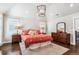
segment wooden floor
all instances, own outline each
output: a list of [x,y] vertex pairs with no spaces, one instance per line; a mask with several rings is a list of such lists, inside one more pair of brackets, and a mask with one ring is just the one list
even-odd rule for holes
[[2,44],[4,45],[0,47],[0,51],[2,52],[2,55],[16,55],[14,54],[18,55],[21,55],[21,51],[18,43],[13,44],[9,43],[5,44]]
[[[13,44],[9,43],[5,44],[2,44],[4,45],[0,47],[0,51],[2,52],[2,55],[10,55],[8,54],[13,55],[21,55],[21,52],[20,47],[18,43]],[[57,42],[52,42],[58,44],[65,47],[69,48],[70,50],[63,55],[79,55],[79,44],[78,44],[75,46],[67,45]]]

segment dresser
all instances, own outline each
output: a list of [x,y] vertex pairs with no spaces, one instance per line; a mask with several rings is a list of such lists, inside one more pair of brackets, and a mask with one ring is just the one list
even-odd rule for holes
[[70,44],[70,34],[65,32],[52,32],[51,35],[53,39],[53,41],[55,41],[66,44]]

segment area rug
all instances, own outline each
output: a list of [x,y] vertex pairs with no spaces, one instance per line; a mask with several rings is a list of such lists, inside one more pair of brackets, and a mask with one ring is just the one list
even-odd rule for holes
[[0,51],[0,55],[2,55],[2,51]]
[[20,43],[19,45],[20,45],[22,55],[62,55],[66,52],[70,50],[69,49],[61,46],[53,43],[43,47],[38,48],[31,50],[27,48],[26,49],[24,43]]

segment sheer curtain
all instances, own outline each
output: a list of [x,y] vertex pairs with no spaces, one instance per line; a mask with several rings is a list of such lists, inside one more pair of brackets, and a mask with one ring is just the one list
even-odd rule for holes
[[0,16],[0,44],[2,44],[2,40],[3,34],[2,35],[3,31],[3,17],[1,13]]
[[20,23],[19,22],[18,20],[20,19],[8,18],[7,21],[6,25],[6,29],[5,33],[6,31],[5,35],[5,39],[8,41],[13,41],[11,40],[12,38],[12,34],[15,34],[16,33],[16,29],[15,28],[16,24]]

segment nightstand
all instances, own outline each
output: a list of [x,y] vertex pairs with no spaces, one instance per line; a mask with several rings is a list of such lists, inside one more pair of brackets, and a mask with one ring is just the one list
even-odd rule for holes
[[15,35],[12,35],[12,43],[17,43],[21,42],[21,35],[17,34],[13,34]]

